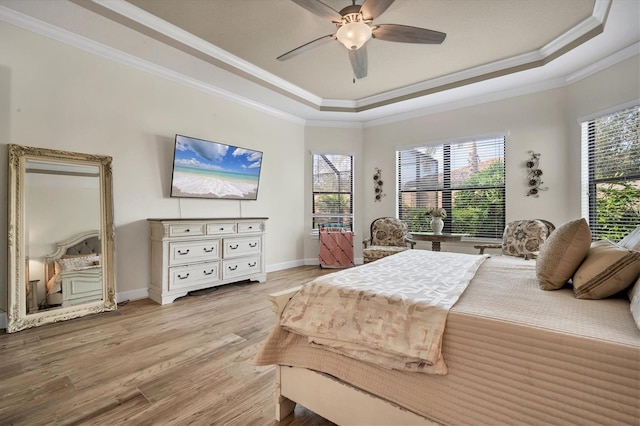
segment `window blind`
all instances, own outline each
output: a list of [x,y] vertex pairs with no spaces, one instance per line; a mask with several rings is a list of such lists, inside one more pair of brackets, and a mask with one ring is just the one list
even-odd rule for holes
[[443,233],[463,233],[471,237],[502,238],[505,224],[505,172],[504,163],[505,137],[498,137],[429,146],[414,147],[397,151],[398,171],[398,217],[406,223],[411,231],[430,231],[430,221],[429,208],[443,207],[447,212]]
[[353,222],[353,156],[342,154],[312,154],[312,171],[313,175],[312,192],[312,226],[315,230],[320,226],[340,226],[351,231]]
[[639,141],[640,105],[623,110],[581,123],[582,133],[582,215],[589,220],[593,240],[606,238],[618,241],[640,224],[640,145]]

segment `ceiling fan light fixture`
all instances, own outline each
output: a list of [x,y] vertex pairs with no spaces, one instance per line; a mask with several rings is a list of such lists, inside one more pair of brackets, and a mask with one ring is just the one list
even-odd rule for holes
[[356,21],[354,22],[349,22],[341,26],[338,30],[336,36],[339,41],[348,49],[352,50],[356,50],[363,46],[372,36],[372,28],[364,22],[360,21]]

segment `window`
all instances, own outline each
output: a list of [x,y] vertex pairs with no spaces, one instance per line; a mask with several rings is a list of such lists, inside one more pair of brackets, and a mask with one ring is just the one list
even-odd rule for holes
[[409,225],[410,231],[430,231],[428,208],[443,207],[447,212],[443,233],[463,233],[471,237],[502,238],[505,224],[505,180],[504,161],[505,137],[498,137],[406,149],[397,152],[398,169],[398,217]]
[[353,156],[342,154],[312,154],[312,170],[313,176],[312,189],[313,193],[312,206],[312,226],[314,230],[320,225],[327,225],[341,226],[348,230],[352,229],[353,219]]
[[582,215],[588,219],[594,240],[606,238],[618,241],[640,224],[640,145],[639,140],[640,106],[630,108],[581,123],[582,131]]

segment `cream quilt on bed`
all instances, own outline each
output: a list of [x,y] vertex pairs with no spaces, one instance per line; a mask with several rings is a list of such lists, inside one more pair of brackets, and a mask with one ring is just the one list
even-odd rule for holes
[[354,358],[378,364],[388,368],[437,374],[447,374],[446,365],[441,355],[442,339],[448,312],[464,291],[478,268],[488,256],[471,255],[455,253],[433,252],[422,250],[408,250],[359,267],[344,270],[318,278],[304,286],[291,300],[282,314],[281,324],[286,330],[309,337],[309,341]]

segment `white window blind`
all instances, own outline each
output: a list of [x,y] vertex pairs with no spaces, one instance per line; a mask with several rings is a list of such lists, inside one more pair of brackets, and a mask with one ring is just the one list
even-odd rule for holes
[[443,207],[447,212],[443,233],[463,233],[471,237],[502,238],[505,224],[505,180],[504,163],[505,137],[498,137],[406,149],[397,151],[398,171],[398,215],[409,227],[410,231],[430,231],[428,208]]
[[312,154],[312,168],[313,178],[312,189],[313,193],[312,200],[312,228],[317,229],[320,225],[340,226],[351,231],[353,222],[353,156],[342,154]]
[[582,215],[589,220],[593,240],[606,238],[618,241],[640,224],[640,145],[639,140],[640,106],[635,106],[582,123]]

